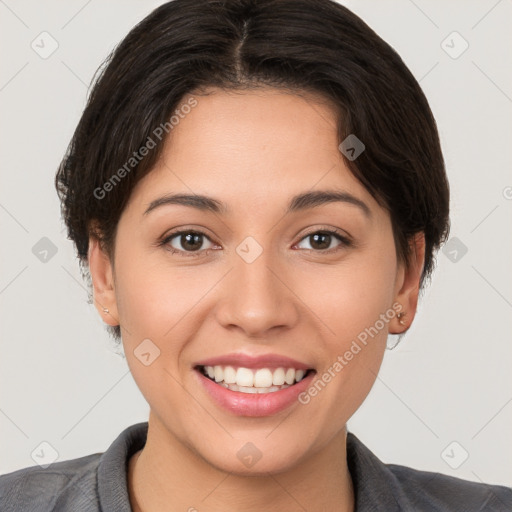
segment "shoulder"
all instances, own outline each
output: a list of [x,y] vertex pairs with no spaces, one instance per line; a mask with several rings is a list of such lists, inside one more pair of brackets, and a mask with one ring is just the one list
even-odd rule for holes
[[415,507],[415,510],[461,511],[468,512],[474,511],[499,512],[512,512],[512,488],[504,486],[474,482],[435,472],[422,471],[408,467],[388,463],[386,467],[396,481],[401,493],[408,502]]
[[25,468],[0,476],[0,512],[38,512],[63,511],[98,512],[102,510],[114,510],[118,512],[130,512],[131,510],[127,485],[127,464],[131,455],[143,447],[147,439],[148,422],[142,422],[125,428],[112,443],[105,452],[92,454],[78,458],[53,463],[47,467],[33,466]]
[[74,459],[54,463],[47,467],[33,466],[25,468],[9,473],[0,476],[0,510],[5,511],[41,512],[56,510],[77,510],[90,512],[100,510],[99,505],[97,487],[97,469],[101,454],[97,453]]
[[512,488],[470,481],[434,472],[424,471],[400,465],[384,463],[350,431],[347,438],[347,460],[355,491],[357,510],[413,511],[446,512],[512,512]]

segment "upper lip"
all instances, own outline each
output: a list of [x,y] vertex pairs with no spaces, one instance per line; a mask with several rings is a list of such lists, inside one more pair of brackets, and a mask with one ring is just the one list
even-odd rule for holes
[[254,369],[261,368],[280,368],[278,367],[300,369],[304,370],[313,369],[313,366],[307,364],[285,356],[276,354],[266,354],[255,356],[242,353],[232,353],[202,360],[194,364],[195,367],[200,366],[229,366],[250,368]]

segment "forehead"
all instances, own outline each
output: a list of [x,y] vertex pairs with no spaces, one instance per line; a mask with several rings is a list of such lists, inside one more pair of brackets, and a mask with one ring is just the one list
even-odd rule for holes
[[193,97],[196,102],[195,106],[181,114],[168,135],[159,160],[152,171],[139,182],[132,193],[131,202],[137,202],[139,209],[147,208],[157,194],[176,192],[220,197],[227,205],[238,205],[238,210],[268,205],[273,202],[288,203],[290,197],[309,190],[322,189],[337,189],[363,198],[371,204],[374,200],[347,168],[338,147],[337,114],[331,103],[320,96],[305,92],[295,93],[269,88],[246,91],[228,91],[212,89],[206,94],[192,94],[185,97],[179,105],[184,105]]

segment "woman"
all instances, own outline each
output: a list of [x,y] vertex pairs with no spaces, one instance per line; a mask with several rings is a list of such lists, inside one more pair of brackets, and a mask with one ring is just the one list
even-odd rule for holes
[[36,468],[27,468],[0,477],[1,510],[173,511],[262,510],[354,511],[385,510],[512,510],[512,488],[481,484],[380,462],[345,426],[375,383],[389,335],[403,335],[414,321],[420,290],[432,273],[435,253],[449,234],[449,190],[435,121],[420,87],[398,55],[359,18],[332,0],[174,0],[159,7],[130,32],[112,55],[98,79],[56,178],[64,217],[85,274],[90,275],[95,305],[114,338],[122,342],[132,375],[150,406],[149,421],[126,428],[106,452]]

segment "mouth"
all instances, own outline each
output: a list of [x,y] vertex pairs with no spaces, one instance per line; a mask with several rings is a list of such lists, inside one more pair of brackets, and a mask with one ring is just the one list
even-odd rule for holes
[[278,354],[266,354],[254,355],[237,352],[195,362],[192,367],[197,378],[199,386],[208,398],[217,406],[235,416],[265,417],[277,414],[289,408],[299,404],[298,397],[312,384],[316,371],[310,364]]
[[194,369],[211,381],[220,386],[234,392],[249,394],[265,394],[277,392],[296,385],[316,372],[313,368],[306,369],[282,366],[275,368],[266,367],[256,368],[249,368],[241,366],[221,365],[197,365]]

